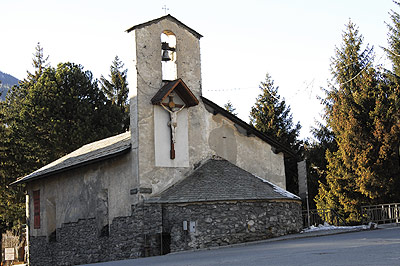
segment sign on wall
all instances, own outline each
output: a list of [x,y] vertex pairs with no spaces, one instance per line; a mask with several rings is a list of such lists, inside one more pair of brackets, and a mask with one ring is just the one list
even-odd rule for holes
[[5,260],[8,261],[6,260],[13,261],[15,258],[15,253],[14,248],[5,248]]

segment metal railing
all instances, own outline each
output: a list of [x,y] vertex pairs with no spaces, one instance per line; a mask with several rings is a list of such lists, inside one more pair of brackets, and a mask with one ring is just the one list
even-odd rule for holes
[[361,209],[363,223],[367,223],[371,222],[378,223],[400,223],[400,203],[392,203],[390,204],[386,204],[366,206],[362,206]]
[[[338,225],[346,225],[346,223],[343,217],[338,214],[335,210],[331,209],[311,209],[313,210],[309,210],[309,220],[308,218],[308,214],[306,210],[303,210],[302,213],[303,219],[303,223],[304,227],[308,227],[312,225],[316,226],[320,224],[325,224],[323,223],[328,222],[329,224]],[[310,221],[310,223],[307,222]]]

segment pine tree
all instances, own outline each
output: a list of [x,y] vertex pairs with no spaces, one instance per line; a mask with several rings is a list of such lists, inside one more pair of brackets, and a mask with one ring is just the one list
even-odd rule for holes
[[[278,91],[278,87],[274,86],[274,82],[269,74],[266,74],[265,81],[260,84],[261,94],[257,97],[255,105],[252,108],[250,114],[250,122],[255,128],[269,136],[271,136],[284,145],[288,146],[300,156],[302,152],[301,147],[301,141],[298,140],[299,132],[301,127],[299,122],[295,126],[293,123],[293,118],[290,112],[290,106],[286,106],[285,100],[281,100]],[[298,190],[297,158],[285,157],[285,165],[286,189],[291,192],[297,194]]]
[[[331,84],[330,90],[326,91],[327,97],[324,102],[327,122],[328,127],[333,131],[338,148],[336,151],[327,151],[327,158],[328,164],[327,169],[326,184],[321,184],[317,201],[317,206],[319,209],[328,208],[335,209],[339,212],[346,215],[347,222],[355,222],[360,219],[358,209],[362,203],[366,203],[367,199],[357,187],[355,169],[357,168],[356,155],[360,158],[364,158],[365,154],[361,155],[359,152],[367,152],[368,148],[361,143],[362,146],[358,148],[357,145],[361,139],[361,134],[368,132],[365,113],[362,102],[367,100],[368,93],[373,85],[367,81],[371,78],[369,66],[372,59],[372,49],[367,48],[362,50],[363,37],[359,35],[358,28],[350,21],[343,35],[343,43],[341,47],[336,49],[336,57],[332,59],[332,66],[331,70],[333,78],[335,84]],[[359,99],[359,103],[355,102]]]
[[[386,23],[389,31],[388,34],[388,43],[389,47],[388,48],[384,48],[388,56],[392,63],[393,73],[399,77],[400,77],[400,16],[396,11],[392,10],[390,14],[391,24]],[[400,2],[393,1],[396,5],[400,6]]]
[[257,98],[255,104],[252,108],[250,114],[250,122],[255,128],[268,135],[272,136],[285,145],[295,150],[299,149],[300,142],[298,140],[299,132],[301,128],[300,123],[295,124],[294,126],[290,106],[286,106],[285,100],[281,100],[278,91],[278,87],[274,86],[274,82],[269,74],[266,74],[265,82],[261,82],[260,88],[262,92]]
[[71,63],[59,63],[57,68],[49,67],[45,69],[35,83],[21,84],[20,87],[27,86],[27,93],[22,103],[18,106],[19,114],[12,129],[20,136],[29,151],[36,151],[31,156],[38,165],[44,165],[87,143],[123,132],[122,125],[122,119],[119,115],[119,109],[107,100],[99,88],[90,71],[84,71],[82,66]]
[[326,184],[326,180],[327,168],[328,163],[325,155],[328,150],[333,151],[337,150],[336,142],[334,138],[333,132],[327,127],[321,123],[318,123],[316,127],[311,130],[313,136],[313,140],[307,140],[305,145],[305,156],[307,160],[307,166],[308,170],[307,179],[308,190],[310,202],[310,208],[315,209],[316,205],[314,200],[318,194],[318,190],[320,185]]
[[18,177],[25,175],[30,171],[39,167],[33,161],[32,151],[15,128],[24,126],[24,122],[19,119],[21,108],[28,94],[29,87],[35,85],[46,67],[48,58],[44,56],[43,49],[38,42],[33,59],[34,74],[27,72],[27,78],[21,82],[21,86],[16,85],[11,88],[7,94],[4,102],[0,102],[0,232],[11,229],[18,229],[20,224],[24,223],[25,213],[25,197],[23,185],[15,186],[8,186]]
[[232,103],[230,102],[232,101],[228,101],[224,106],[224,109],[236,116],[237,116],[236,108],[234,108]]
[[124,130],[128,130],[130,121],[129,117],[129,113],[128,94],[129,90],[127,80],[127,69],[123,70],[124,65],[120,59],[116,56],[110,67],[110,74],[109,76],[110,80],[108,80],[102,75],[100,79],[101,84],[101,88],[107,98],[111,101],[113,105],[117,106],[120,111],[124,121],[123,128]]
[[33,60],[32,64],[34,68],[34,73],[32,73],[28,72],[28,80],[37,80],[40,76],[44,70],[45,68],[49,67],[49,63],[48,62],[49,56],[45,57],[44,52],[42,46],[41,48],[40,41],[35,48],[35,51]]
[[333,132],[337,146],[337,150],[328,150],[326,154],[327,164],[326,184],[321,183],[317,200],[317,208],[332,208],[343,214],[348,222],[360,222],[360,208],[362,204],[381,203],[395,199],[399,193],[394,188],[398,183],[399,168],[398,161],[398,127],[395,120],[391,116],[396,117],[397,107],[393,104],[397,96],[391,92],[387,77],[373,68],[373,48],[362,48],[363,38],[354,24],[350,21],[343,35],[343,43],[341,47],[336,49],[336,55],[332,62],[332,70],[333,82],[326,92],[327,96],[324,102],[327,125]]

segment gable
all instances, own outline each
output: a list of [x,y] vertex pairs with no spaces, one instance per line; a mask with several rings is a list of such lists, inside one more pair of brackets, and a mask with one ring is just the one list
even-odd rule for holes
[[129,33],[134,30],[138,29],[157,23],[165,19],[169,20],[175,23],[181,27],[182,27],[188,31],[192,34],[198,39],[199,39],[203,36],[194,30],[187,26],[183,23],[178,20],[174,17],[169,14],[167,15],[162,17],[143,23],[136,25],[126,30],[127,33]]

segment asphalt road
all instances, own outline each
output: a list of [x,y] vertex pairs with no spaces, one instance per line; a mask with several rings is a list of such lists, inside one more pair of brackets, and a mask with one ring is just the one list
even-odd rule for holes
[[209,250],[175,253],[161,256],[122,261],[94,264],[90,265],[97,266],[162,266],[211,266],[215,265],[228,266],[289,265],[316,265],[320,266],[341,265],[360,265],[364,266],[369,265],[379,266],[388,265],[400,265],[400,227],[394,227],[369,231],[354,232],[342,234],[268,242],[264,242]]

